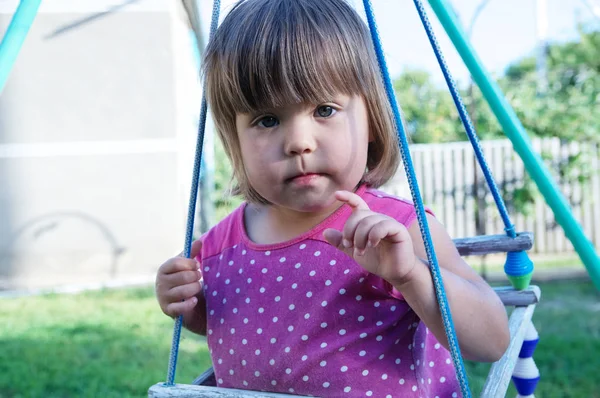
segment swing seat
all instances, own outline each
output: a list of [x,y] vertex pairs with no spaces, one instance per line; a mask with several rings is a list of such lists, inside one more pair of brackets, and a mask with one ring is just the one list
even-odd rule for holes
[[[524,290],[517,290],[511,287],[501,287],[493,289],[506,307],[514,307],[509,319],[510,343],[503,357],[492,365],[482,391],[481,397],[504,397],[508,388],[523,342],[527,328],[530,322],[536,306],[540,299],[541,292],[538,286],[531,286]],[[148,392],[148,396],[152,398],[190,398],[194,397],[217,398],[261,398],[298,397],[294,395],[223,388],[217,387],[213,369],[209,368],[190,384],[177,384],[170,386],[159,383],[151,387]],[[518,233],[516,238],[511,238],[504,235],[490,235],[467,238],[454,239],[455,244],[461,256],[480,255],[516,251],[528,251],[533,245],[533,234],[529,232]]]

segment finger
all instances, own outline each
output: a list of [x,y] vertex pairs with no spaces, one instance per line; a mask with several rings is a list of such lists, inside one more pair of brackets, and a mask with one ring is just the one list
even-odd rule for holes
[[[342,244],[343,244],[345,248],[350,248],[355,247],[357,242],[356,237],[357,229],[359,225],[372,217],[381,217],[381,214],[374,213],[369,210],[361,210],[359,211],[354,211],[346,221],[342,230],[343,238]],[[373,222],[373,220],[369,220],[368,223]]]
[[323,235],[327,242],[331,244],[331,245],[340,249],[343,249],[344,247],[342,244],[342,234],[340,231],[333,229],[329,228],[324,230]]
[[198,303],[198,299],[195,297],[191,297],[183,301],[175,302],[168,304],[164,311],[168,315],[172,317],[177,317],[192,310]]
[[345,203],[352,207],[353,210],[369,210],[369,207],[365,201],[361,197],[356,194],[352,192],[346,191],[336,191],[335,196],[337,200]]
[[196,295],[202,291],[202,285],[197,281],[183,285],[176,286],[170,289],[166,294],[167,302],[179,302],[187,300],[191,297]]
[[190,255],[190,258],[200,260],[200,258],[196,259],[198,258],[201,252],[203,244],[203,240],[198,239],[192,243]]
[[405,241],[410,238],[408,231],[404,225],[392,219],[386,219],[379,222],[372,227],[369,232],[368,239],[372,247],[375,247],[384,239],[392,243],[400,243]]
[[163,285],[170,289],[177,286],[180,286],[192,283],[197,282],[201,279],[202,273],[198,270],[188,270],[175,273],[164,275],[162,279]]
[[355,249],[359,250],[359,252],[364,252],[368,245],[369,241],[369,235],[371,230],[374,226],[379,224],[389,219],[382,215],[374,213],[370,213],[372,214],[361,219],[356,226],[352,242]]
[[182,257],[175,257],[166,261],[159,269],[159,273],[166,274],[171,274],[184,271],[193,270],[197,270],[200,268],[200,264],[195,260]]

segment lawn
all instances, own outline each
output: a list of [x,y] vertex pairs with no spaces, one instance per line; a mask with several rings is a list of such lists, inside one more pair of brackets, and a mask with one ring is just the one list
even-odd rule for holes
[[[0,300],[0,397],[144,397],[148,387],[165,379],[172,334],[173,322],[160,313],[151,288],[139,289],[111,290],[73,295],[54,295]],[[564,282],[542,284],[542,302],[533,318],[541,337],[535,356],[542,377],[535,396],[541,397],[600,397],[600,297],[590,282]],[[185,384],[211,365],[203,338],[183,332],[176,381]],[[467,363],[473,395],[478,396],[490,365]],[[508,396],[517,396],[512,386]]]

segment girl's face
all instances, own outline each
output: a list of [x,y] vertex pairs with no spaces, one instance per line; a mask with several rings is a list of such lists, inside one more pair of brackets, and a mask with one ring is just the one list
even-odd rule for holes
[[274,205],[298,212],[320,212],[331,208],[335,203],[334,192],[338,190],[353,190],[360,181],[366,168],[368,145],[370,139],[367,112],[363,99],[359,96],[338,95],[329,102],[318,104],[296,104],[252,114],[236,114],[236,124],[243,162],[250,185],[263,197]]

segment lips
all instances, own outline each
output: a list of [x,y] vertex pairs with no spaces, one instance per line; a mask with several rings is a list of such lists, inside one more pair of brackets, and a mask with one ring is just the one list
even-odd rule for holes
[[286,182],[305,183],[307,183],[323,175],[319,173],[300,173],[286,179]]

